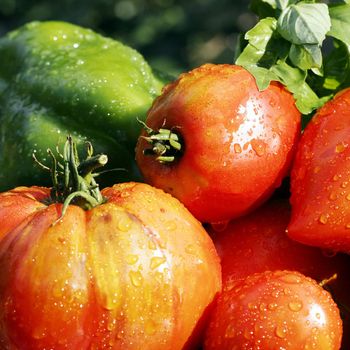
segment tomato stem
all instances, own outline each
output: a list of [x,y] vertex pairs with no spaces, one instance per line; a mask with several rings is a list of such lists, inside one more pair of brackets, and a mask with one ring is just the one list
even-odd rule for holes
[[101,193],[95,178],[98,173],[94,173],[95,170],[105,165],[109,158],[103,154],[93,156],[93,149],[91,143],[87,143],[87,158],[80,162],[76,145],[71,136],[68,136],[64,148],[63,154],[58,154],[63,160],[63,164],[59,162],[53,152],[48,148],[48,153],[52,160],[52,166],[49,168],[39,162],[34,158],[41,167],[51,172],[52,181],[53,185],[51,190],[50,203],[63,203],[61,216],[58,221],[63,217],[70,203],[77,205],[86,210],[90,209],[103,203],[105,200]]
[[144,155],[156,156],[156,160],[162,163],[171,163],[175,161],[183,152],[183,141],[181,137],[178,133],[174,132],[174,128],[170,129],[165,128],[161,128],[156,131],[149,127],[144,122],[140,121],[143,125],[146,132],[148,136],[140,136],[145,140],[152,146],[143,150]]

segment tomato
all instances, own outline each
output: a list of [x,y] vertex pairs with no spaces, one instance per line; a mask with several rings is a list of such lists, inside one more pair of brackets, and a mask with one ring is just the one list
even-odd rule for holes
[[288,234],[291,238],[306,244],[349,253],[350,249],[350,166],[350,89],[346,89],[336,95],[333,100],[329,101],[319,110],[306,127],[299,144],[291,176],[291,194],[292,214],[291,221],[288,227]]
[[259,349],[310,349],[339,350],[342,334],[342,324],[339,314],[339,310],[329,294],[313,280],[297,272],[287,271],[266,271],[266,272],[254,274],[236,281],[226,287],[218,299],[217,305],[207,330],[204,350],[225,350],[238,349],[242,350]]
[[301,244],[289,238],[285,231],[290,219],[290,206],[287,199],[275,199],[269,201],[260,208],[248,215],[231,222],[226,226],[215,225],[206,227],[214,241],[216,248],[221,259],[223,283],[224,286],[231,281],[246,277],[251,274],[272,270],[295,270],[322,283],[327,290],[331,292],[332,296],[340,308],[344,328],[343,349],[350,349],[350,316],[349,312],[350,302],[350,297],[349,293],[350,287],[349,271],[350,267],[350,256],[343,254],[333,255],[318,248]]
[[347,281],[348,271],[350,267],[350,256],[343,254],[335,255],[315,247],[306,246],[291,239],[287,236],[285,231],[290,219],[290,206],[287,199],[275,199],[269,201],[252,213],[229,223],[225,226],[216,225],[208,226],[207,230],[211,236],[221,259],[222,271],[224,281],[248,276],[253,273],[262,272],[269,270],[296,270],[319,281],[330,278],[333,274],[337,274],[337,282],[341,280]]
[[272,83],[266,90],[259,92],[253,76],[242,67],[225,64],[221,65],[207,64],[187,73],[182,74],[179,79],[165,87],[162,94],[154,102],[146,118],[146,127],[136,146],[136,159],[145,181],[170,193],[179,199],[201,222],[214,222],[227,220],[243,215],[259,205],[268,198],[287,173],[294,149],[294,145],[299,135],[300,125],[300,114],[295,106],[293,96],[279,83]]
[[198,323],[221,287],[220,264],[213,243],[199,222],[174,198],[162,191],[140,183],[125,183],[101,190],[106,202],[86,211],[75,205],[69,205],[61,220],[62,204],[49,203],[50,190],[46,188],[19,188],[0,194],[0,298],[0,348],[25,350],[60,349],[80,350],[89,349],[182,349],[193,332],[197,332]]

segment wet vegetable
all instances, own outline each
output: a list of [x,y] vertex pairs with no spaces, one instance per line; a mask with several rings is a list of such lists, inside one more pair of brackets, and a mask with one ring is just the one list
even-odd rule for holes
[[313,280],[297,272],[287,271],[267,271],[262,273],[258,273],[235,281],[226,287],[218,299],[218,303],[207,330],[204,349],[209,350],[254,349],[272,350],[277,349],[317,349],[338,350],[340,346],[342,333],[342,324],[339,314],[339,310],[329,294]]
[[350,212],[349,208],[350,198],[349,186],[350,170],[350,146],[350,111],[350,89],[348,88],[337,94],[334,99],[325,104],[317,113],[307,126],[299,144],[291,176],[291,194],[292,214],[291,221],[288,227],[288,233],[290,237],[303,243],[337,251],[350,252]]
[[183,202],[193,215],[203,222],[212,222],[228,220],[243,215],[252,210],[266,200],[279,185],[288,171],[300,130],[300,114],[296,107],[292,96],[280,83],[272,83],[266,90],[259,92],[253,76],[243,68],[235,65],[222,65],[206,64],[180,76],[176,81],[166,86],[162,94],[156,99],[147,115],[146,127],[138,141],[136,149],[136,160],[146,181],[170,193]]
[[52,190],[42,187],[21,187],[0,194],[0,348],[25,350],[60,349],[80,350],[95,349],[133,350],[140,349],[182,349],[185,345],[193,349],[199,335],[206,310],[221,287],[219,260],[212,242],[199,222],[174,198],[160,190],[145,184],[132,182],[119,184],[99,191],[90,173],[84,171],[92,161],[98,166],[105,162],[104,156],[91,157],[79,164],[73,148],[65,146],[65,151],[71,176],[67,186],[54,186]]
[[114,40],[103,37],[88,29],[62,22],[34,22],[26,25],[0,39],[0,191],[20,185],[48,184],[43,174],[32,166],[31,153],[36,152],[37,158],[45,161],[47,147],[53,149],[59,144],[63,143],[67,134],[73,134],[79,146],[87,140],[93,142],[97,151],[109,154],[111,167],[125,168],[127,171],[114,172],[112,176],[102,179],[110,184],[117,180],[138,179],[139,175],[134,160],[134,147],[141,127],[137,119],[144,119],[146,112],[153,100],[160,92],[163,82],[155,76],[147,63],[138,52]]

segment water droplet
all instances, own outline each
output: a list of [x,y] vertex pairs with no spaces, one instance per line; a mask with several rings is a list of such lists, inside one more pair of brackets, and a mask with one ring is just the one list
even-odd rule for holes
[[146,334],[151,335],[155,334],[155,333],[157,329],[157,324],[152,320],[150,319],[145,322],[145,332]]
[[316,175],[321,169],[321,167],[317,166],[316,166],[313,171]]
[[128,254],[125,259],[127,263],[127,264],[132,265],[136,263],[139,259],[139,257],[137,255],[133,254]]
[[268,305],[268,309],[271,311],[275,310],[276,309],[278,305],[275,303],[271,303]]
[[260,140],[253,139],[251,142],[251,144],[252,148],[257,155],[257,156],[261,157],[262,156],[266,153],[266,146],[265,142],[264,142]]
[[243,333],[243,336],[248,340],[251,338],[252,334],[252,332],[247,329],[245,329]]
[[140,287],[141,286],[143,282],[143,278],[141,272],[139,271],[130,271],[129,274],[130,279],[132,284],[136,287]]
[[288,305],[288,308],[292,311],[297,312],[301,310],[303,306],[303,303],[301,301],[297,300],[292,302],[291,301]]
[[321,214],[319,218],[319,222],[322,224],[326,224],[328,220],[328,216],[325,214]]
[[148,243],[148,248],[152,250],[156,250],[157,247],[155,242],[152,240],[151,239]]
[[349,193],[346,197],[347,200],[350,200],[350,195]]
[[336,200],[337,196],[337,193],[334,191],[330,193],[329,198],[331,200]]
[[170,220],[166,222],[165,225],[165,229],[169,231],[174,231],[175,229],[176,231],[177,225],[175,221],[176,220]]
[[235,153],[241,153],[242,152],[242,148],[241,148],[240,144],[236,143],[234,145],[234,149]]
[[188,244],[185,248],[185,252],[192,255],[195,253],[196,249],[195,245],[193,244]]
[[300,277],[297,275],[289,273],[290,274],[282,275],[280,279],[286,283],[293,284],[299,284],[301,281]]
[[277,337],[282,339],[286,337],[287,333],[287,329],[282,325],[277,325],[279,326],[276,326],[275,330],[275,334]]
[[118,229],[123,232],[128,232],[131,226],[132,222],[130,218],[126,216],[124,216],[119,220],[118,225]]
[[336,175],[333,176],[333,181],[338,181],[341,176],[336,174]]
[[340,153],[344,152],[344,151],[346,147],[343,143],[340,143],[336,145],[335,151],[336,153]]
[[155,269],[161,265],[166,262],[166,258],[164,257],[152,257],[150,263],[150,267],[152,270]]
[[226,327],[225,334],[225,338],[233,338],[235,335],[235,331],[234,327],[231,323]]

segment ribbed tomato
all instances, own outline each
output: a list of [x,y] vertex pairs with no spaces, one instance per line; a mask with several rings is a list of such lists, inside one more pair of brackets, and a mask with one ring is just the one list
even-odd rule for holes
[[146,181],[155,186],[163,189],[181,200],[188,209],[202,222],[212,222],[228,220],[246,213],[261,204],[280,184],[288,170],[300,129],[300,114],[296,107],[292,95],[279,83],[272,83],[265,91],[259,91],[252,75],[242,67],[226,64],[221,65],[207,64],[181,75],[178,80],[167,86],[153,104],[147,115],[145,131],[139,139],[136,149],[136,160]]
[[50,190],[46,188],[18,188],[0,195],[0,348],[25,350],[62,349],[76,350],[93,349],[182,349],[199,326],[201,318],[221,286],[219,261],[212,242],[201,225],[175,198],[146,184],[136,183],[124,183],[101,191],[106,202],[86,211],[75,205],[69,205],[63,217],[57,221],[61,214],[62,204],[49,204]]

